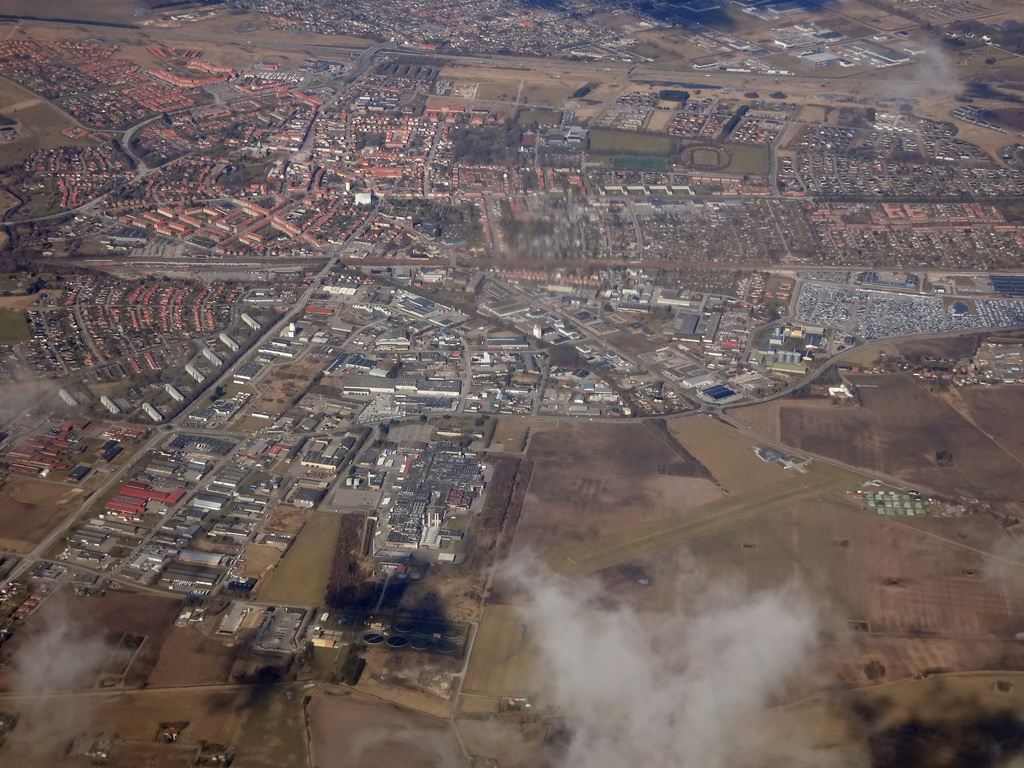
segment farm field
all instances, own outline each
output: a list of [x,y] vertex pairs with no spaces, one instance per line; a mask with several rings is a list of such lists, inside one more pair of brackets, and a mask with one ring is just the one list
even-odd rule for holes
[[841,11],[842,15],[846,17],[882,30],[889,31],[914,26],[913,22],[893,12],[889,12],[856,0],[843,0]]
[[158,3],[153,2],[130,0],[88,0],[81,2],[74,0],[54,0],[42,6],[29,0],[11,0],[5,4],[5,13],[12,15],[28,15],[40,18],[69,19],[106,22],[125,23],[131,24],[135,18],[135,7],[152,7]]
[[0,547],[17,552],[28,552],[46,536],[58,522],[63,520],[83,498],[83,489],[59,485],[47,481],[12,475],[0,489],[0,531],[4,537],[0,539]]
[[982,340],[987,334],[965,334],[955,336],[931,338],[912,339],[900,342],[893,345],[899,353],[910,358],[945,357],[956,358],[969,357],[973,356]]
[[873,345],[868,347],[856,350],[849,354],[844,354],[843,359],[844,363],[852,366],[867,367],[871,367],[875,365],[882,355],[891,354],[896,354],[896,349],[893,345],[887,344]]
[[[3,762],[28,768],[52,768],[63,763],[62,757],[73,738],[84,732],[118,734],[120,740],[153,744],[161,722],[185,721],[189,723],[176,744],[181,747],[207,741],[231,746],[249,696],[248,689],[232,686],[213,690],[182,690],[98,691],[72,695],[30,696],[0,696],[0,710],[20,712],[19,724],[4,744]],[[119,762],[115,765],[125,768],[137,768],[138,764]]]
[[[762,715],[759,730],[765,737],[765,750],[780,758],[780,765],[801,764],[830,765],[890,764],[877,761],[896,750],[913,756],[913,760],[900,764],[918,766],[951,765],[943,759],[963,748],[980,732],[993,734],[991,745],[1002,744],[1001,754],[1012,757],[1019,748],[1013,739],[1018,732],[1010,713],[1018,712],[1024,704],[1024,675],[1019,672],[985,672],[944,675],[852,692],[819,694],[795,705],[770,709]],[[872,746],[877,750],[874,762],[869,752]]]
[[60,132],[71,125],[70,121],[52,107],[30,93],[6,81],[0,81],[0,104],[8,105],[1,110],[6,115],[17,120],[18,138],[3,147],[0,151],[0,160],[6,165],[20,162],[37,148],[50,148],[61,145],[95,146],[100,142],[85,137],[75,140]]
[[234,641],[214,637],[209,637],[198,629],[191,627],[172,627],[163,645],[160,656],[147,681],[150,687],[169,687],[203,685],[227,682],[239,650]]
[[307,765],[307,748],[304,705],[304,696],[295,694],[302,684],[286,685],[263,685],[250,687],[240,696],[239,705],[242,711],[239,725],[234,735],[236,758],[234,765],[256,768],[278,768],[282,766],[298,766]]
[[[729,409],[728,414],[730,418],[748,428],[753,430],[762,435],[768,440],[778,443],[781,439],[779,414],[781,406],[779,399]],[[827,407],[832,406],[829,401]]]
[[[182,602],[178,599],[109,591],[102,596],[87,597],[60,591],[44,601],[5,646],[5,652],[19,660],[16,669],[43,668],[51,663],[50,654],[66,652],[70,644],[83,637],[91,638],[79,650],[75,670],[63,679],[43,680],[41,690],[82,690],[98,685],[102,672],[110,673],[112,657],[123,635],[130,634],[143,638],[128,664],[117,669],[116,684],[131,687],[140,686],[147,682],[162,652]],[[34,684],[8,668],[0,678],[0,685],[5,691],[32,689]]]
[[[886,668],[883,683],[946,670],[1024,669],[1024,647],[1014,640],[1024,603],[1024,552],[1011,546],[997,520],[988,517],[900,519],[873,514],[846,495],[842,486],[857,487],[855,475],[819,466],[805,476],[793,474],[788,482],[737,496],[637,531],[585,544],[548,559],[556,570],[574,579],[592,573],[609,605],[623,604],[643,612],[677,612],[711,585],[750,592],[801,583],[822,611],[823,632],[810,674],[789,695],[793,700],[838,683],[857,686],[871,685],[864,667],[875,660]],[[530,691],[530,671],[539,659],[515,604],[490,604],[485,610],[463,692],[463,706],[475,705],[475,698]],[[717,519],[708,520],[706,511],[723,510]]]
[[[634,530],[639,526],[682,511],[692,509],[720,497],[722,493],[711,481],[702,477],[660,474],[658,470],[675,471],[675,466],[688,463],[663,438],[641,424],[623,425],[562,422],[558,428],[534,433],[527,456],[536,463],[513,549],[545,554],[616,532]],[[694,475],[702,471],[690,461]]]
[[[853,383],[867,385],[859,388],[863,407],[828,409],[802,406],[798,401],[783,401],[780,417],[782,441],[798,449],[821,454],[846,463],[900,478],[909,483],[952,496],[963,495],[995,500],[1024,499],[1024,468],[1019,457],[1008,452],[943,400],[929,394],[925,386],[911,377],[902,375],[850,377]],[[950,466],[938,466],[938,452],[948,452],[953,458]]]
[[279,564],[267,579],[260,593],[261,599],[265,602],[301,605],[318,606],[323,604],[331,565],[331,558],[341,519],[339,515],[325,512],[313,512]]
[[726,424],[704,415],[667,420],[669,430],[673,436],[711,472],[723,489],[730,493],[739,493],[765,487],[783,481],[789,477],[789,473],[777,464],[764,462],[757,457],[753,450],[759,443],[753,438]]
[[414,713],[394,705],[376,701],[345,691],[339,694],[314,696],[308,706],[311,757],[318,768],[369,768],[381,765],[402,765],[417,768],[438,765],[469,768],[451,726],[444,720]]
[[489,446],[489,450],[500,450],[510,453],[520,453],[525,450],[530,437],[551,429],[556,428],[550,422],[538,420],[498,418]]
[[[838,683],[856,686],[872,685],[864,666],[876,660],[887,670],[879,682],[890,682],[945,670],[1024,669],[1024,646],[1014,640],[1024,602],[1024,553],[1008,544],[1001,526],[992,518],[916,518],[903,521],[870,513],[840,492],[827,493],[829,468],[820,483],[780,504],[771,493],[750,493],[752,515],[703,530],[683,543],[673,530],[657,533],[653,547],[634,547],[620,565],[575,561],[576,570],[556,567],[574,579],[592,572],[607,605],[624,604],[639,612],[676,613],[710,586],[751,592],[800,583],[821,609],[823,632],[809,674],[788,696],[793,700]],[[540,655],[521,628],[523,620],[516,604],[490,604],[484,611],[460,706],[473,710],[490,696],[534,692],[538,683],[530,674]]]
[[802,505],[810,509],[824,499],[827,504],[856,484],[856,475],[836,468],[817,465],[806,474],[793,474],[789,480],[769,487],[732,495],[690,510],[681,512],[599,537],[590,537],[587,541],[560,549],[546,558],[554,571],[571,576],[579,576],[631,561],[639,557],[680,546],[698,538]]
[[191,768],[194,764],[197,752],[195,747],[160,744],[154,741],[152,743],[132,742],[126,743],[117,750],[115,765],[134,766],[147,766],[147,768]]
[[531,679],[533,667],[538,658],[538,652],[529,639],[529,635],[519,631],[523,618],[514,605],[491,604],[487,606],[479,626],[462,693],[466,695],[494,696],[525,695],[531,691]]
[[957,391],[969,412],[972,420],[982,431],[991,436],[1001,446],[1019,458],[1024,458],[1024,435],[1014,419],[1007,418],[1007,414],[1024,414],[1024,386],[1002,385],[997,387],[984,388],[972,387],[962,388]]
[[465,719],[456,719],[455,724],[463,743],[471,754],[499,760],[501,765],[508,768],[532,768],[542,763],[542,755],[548,736],[549,730],[547,726],[541,723],[490,722]]
[[840,621],[867,622],[872,633],[1010,640],[1020,627],[1019,615],[1024,606],[1024,552],[1010,546],[1000,525],[992,518],[900,518],[878,515],[840,498],[832,500],[815,498],[710,534],[691,544],[689,550],[697,567],[713,579],[739,573],[749,584],[767,588],[781,585],[794,578],[813,585]]

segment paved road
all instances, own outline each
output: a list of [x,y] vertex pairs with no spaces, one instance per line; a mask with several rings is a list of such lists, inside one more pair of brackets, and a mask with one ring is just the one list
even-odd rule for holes
[[[45,553],[49,549],[60,540],[83,514],[116,483],[122,482],[123,470],[114,473],[98,488],[93,492],[78,506],[48,535],[29,553],[25,555],[22,559],[2,581],[4,585],[17,580],[39,562]],[[167,433],[158,430],[141,446],[140,453],[150,450],[160,442],[167,438]]]
[[[82,502],[29,553],[23,556],[21,560],[3,580],[2,585],[17,580],[37,564],[51,547],[64,537],[75,524],[91,507],[94,503],[116,483],[123,482],[128,467],[114,473]],[[179,431],[192,411],[205,406],[207,395],[219,385],[226,383],[234,374],[235,369],[244,363],[247,356],[243,355],[236,362],[229,366],[217,377],[212,378],[191,404],[166,424],[154,430],[153,434],[140,448],[136,455],[140,456],[171,437]],[[324,278],[338,262],[339,256],[335,254],[301,295],[292,309],[284,314],[278,322],[271,326],[251,345],[252,349],[281,334],[282,329],[304,311],[305,307],[312,296],[320,287]],[[222,434],[211,430],[213,436]]]

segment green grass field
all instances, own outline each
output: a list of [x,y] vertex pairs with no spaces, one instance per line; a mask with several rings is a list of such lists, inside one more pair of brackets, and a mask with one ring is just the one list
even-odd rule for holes
[[538,654],[536,649],[520,629],[523,619],[514,605],[490,605],[486,609],[474,641],[473,650],[465,681],[463,692],[469,694],[492,696],[524,694],[529,692],[531,676]]
[[626,131],[596,129],[589,132],[590,152],[598,154],[636,154],[654,156],[665,156],[670,152],[672,144],[671,139],[667,136],[643,134]]
[[664,548],[675,547],[697,537],[708,535],[750,520],[792,508],[800,503],[849,486],[856,481],[854,474],[830,466],[816,465],[809,474],[795,474],[789,479],[770,487],[734,495],[685,513],[675,515],[565,549],[547,558],[554,571],[573,576],[585,575],[646,555]]
[[534,123],[541,125],[558,125],[561,121],[563,112],[554,110],[549,111],[545,110],[523,110],[518,117],[518,121],[520,125],[530,125]]
[[635,170],[644,171],[663,170],[666,166],[666,159],[659,157],[636,156],[624,155],[613,157],[613,165],[616,170]]
[[730,156],[730,162],[723,170],[729,173],[736,174],[765,175],[768,171],[768,158],[767,151],[761,147],[730,144],[727,150]]
[[260,592],[260,599],[267,602],[315,606],[323,605],[334,547],[341,521],[340,515],[323,512],[314,512],[298,535],[295,541],[277,567],[271,574]]
[[60,132],[71,124],[66,118],[42,100],[32,105],[33,93],[17,87],[5,81],[0,81],[0,105],[6,104],[11,105],[22,104],[29,105],[19,109],[4,109],[4,114],[17,120],[19,137],[15,140],[0,146],[0,164],[5,165],[20,163],[32,152],[38,148],[51,148],[62,145],[89,146],[96,146],[100,141],[85,138],[73,139]]
[[31,338],[31,334],[28,323],[23,313],[17,310],[5,309],[0,309],[0,342],[21,341]]

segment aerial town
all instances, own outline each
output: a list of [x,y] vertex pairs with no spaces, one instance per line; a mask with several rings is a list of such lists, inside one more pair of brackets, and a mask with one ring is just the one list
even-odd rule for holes
[[0,765],[363,768],[383,761],[466,768],[617,768],[628,761],[687,766],[1010,767],[1024,754],[1024,270],[1024,4],[991,0],[688,0],[678,3],[263,0],[3,2],[0,16]]

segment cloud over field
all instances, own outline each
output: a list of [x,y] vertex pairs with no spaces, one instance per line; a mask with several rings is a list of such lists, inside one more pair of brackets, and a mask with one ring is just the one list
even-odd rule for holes
[[38,625],[20,631],[29,635],[18,647],[11,660],[11,693],[28,697],[20,705],[27,729],[42,750],[69,743],[81,730],[92,724],[95,704],[83,698],[58,695],[91,688],[112,649],[94,628],[83,627],[73,620],[59,604],[63,601],[63,594],[59,593],[47,599],[55,603],[37,619]]
[[687,579],[680,585],[686,597],[672,613],[642,614],[627,605],[609,606],[596,581],[563,580],[536,562],[522,562],[509,567],[532,601],[521,609],[531,638],[541,651],[544,665],[537,686],[565,719],[568,731],[562,754],[551,757],[556,768],[620,768],[631,765],[659,768],[739,768],[760,758],[754,727],[759,712],[811,663],[819,632],[819,612],[814,602],[795,584],[774,590],[748,590],[726,580]]

